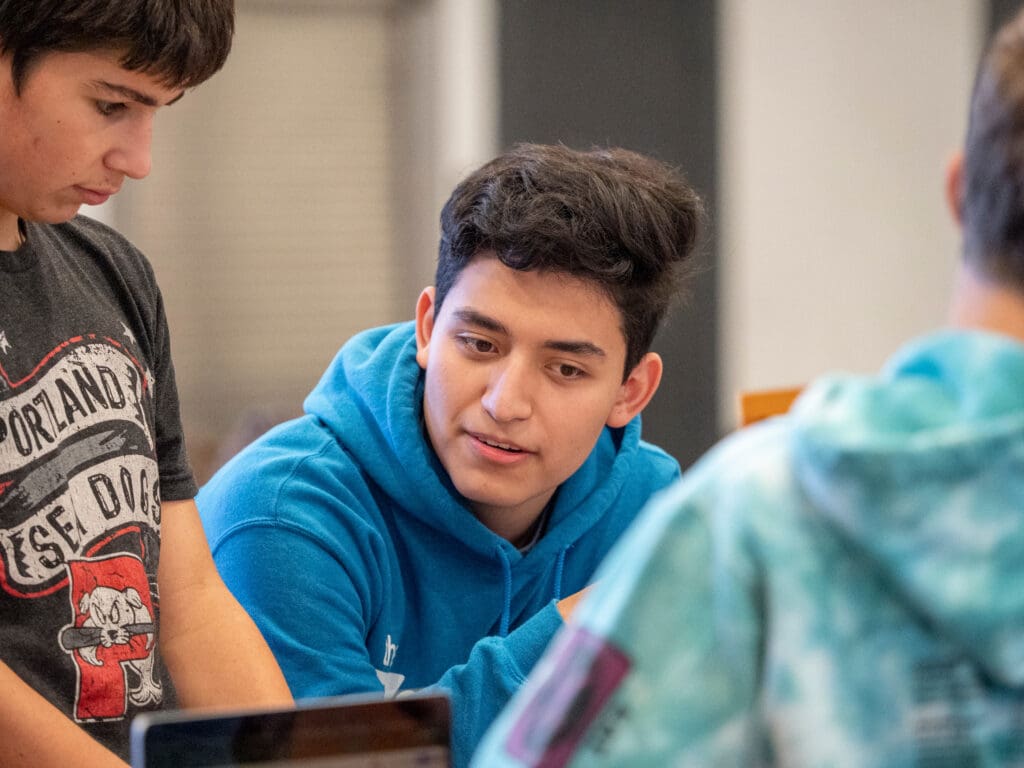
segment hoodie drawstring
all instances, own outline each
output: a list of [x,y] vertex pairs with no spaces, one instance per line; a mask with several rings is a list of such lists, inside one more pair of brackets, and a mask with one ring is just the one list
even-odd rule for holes
[[512,581],[511,566],[508,555],[500,546],[498,550],[503,567],[504,583],[504,600],[502,610],[499,632],[500,637],[506,637],[509,629],[510,619],[512,588]]
[[563,573],[567,547],[560,550],[556,563],[555,573],[554,592],[553,599],[557,601],[561,599],[562,583]]
[[[503,548],[499,547],[498,551],[502,565],[504,585],[504,596],[498,636],[504,637],[508,635],[510,622],[512,590],[512,581],[511,564],[508,554]],[[553,592],[553,599],[557,601],[562,598],[562,587],[564,568],[568,547],[559,550],[555,565]]]

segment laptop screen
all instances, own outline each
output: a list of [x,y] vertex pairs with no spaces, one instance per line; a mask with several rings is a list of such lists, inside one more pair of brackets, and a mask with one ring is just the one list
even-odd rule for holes
[[241,711],[200,714],[183,710],[141,714],[132,722],[131,761],[133,768],[363,768],[450,768],[450,710],[447,696],[435,694],[416,694],[393,699],[379,697],[347,696],[303,701],[291,709]]

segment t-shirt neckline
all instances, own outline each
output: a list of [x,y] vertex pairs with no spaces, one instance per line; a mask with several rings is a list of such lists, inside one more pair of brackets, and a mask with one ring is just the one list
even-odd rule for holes
[[24,271],[32,267],[36,262],[37,256],[29,236],[28,228],[23,220],[19,218],[18,227],[22,237],[22,243],[14,251],[0,250],[0,272],[13,273]]

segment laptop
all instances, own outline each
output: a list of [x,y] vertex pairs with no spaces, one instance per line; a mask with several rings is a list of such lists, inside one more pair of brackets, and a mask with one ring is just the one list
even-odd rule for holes
[[131,724],[131,768],[386,768],[450,768],[450,707],[448,697],[438,693],[416,693],[394,698],[372,695],[352,695],[300,701],[292,708],[203,713],[181,710],[139,714]]

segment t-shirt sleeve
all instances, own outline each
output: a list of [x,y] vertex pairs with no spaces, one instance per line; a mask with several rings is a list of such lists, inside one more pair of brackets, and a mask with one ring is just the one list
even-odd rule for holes
[[188,460],[180,412],[180,404],[171,353],[170,335],[161,294],[157,288],[155,335],[153,346],[155,369],[151,378],[156,422],[156,442],[162,499],[170,501],[194,498],[197,492],[197,486]]
[[70,238],[100,266],[107,281],[107,289],[125,316],[127,325],[135,332],[139,347],[139,364],[151,393],[155,445],[160,479],[160,495],[163,500],[174,501],[193,498],[198,490],[187,455],[174,367],[172,360],[170,332],[163,298],[152,266],[144,254],[116,231],[87,217],[79,216],[66,226],[65,236]]

